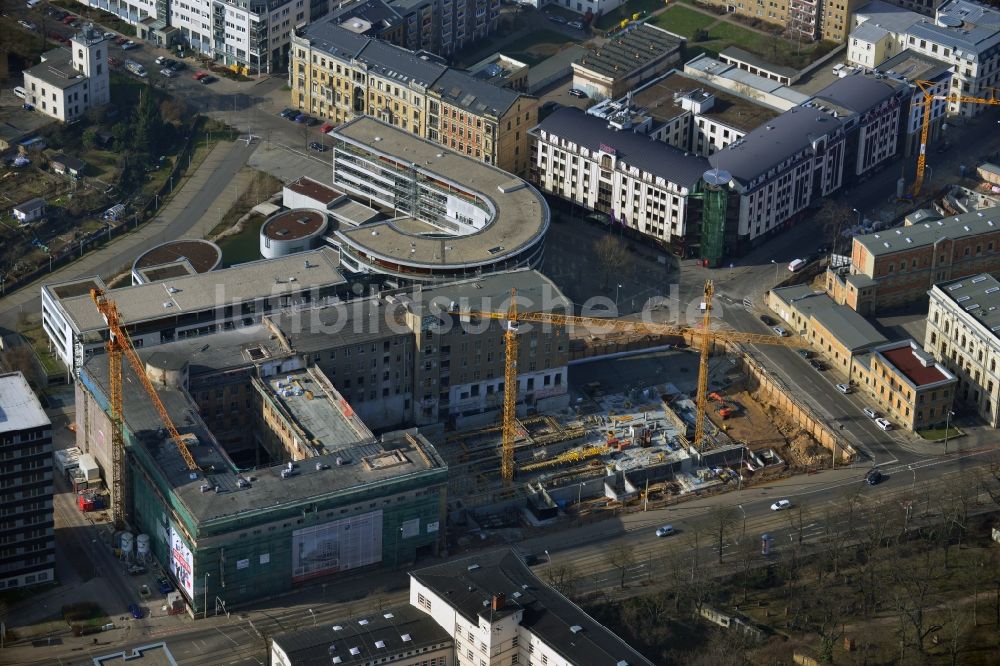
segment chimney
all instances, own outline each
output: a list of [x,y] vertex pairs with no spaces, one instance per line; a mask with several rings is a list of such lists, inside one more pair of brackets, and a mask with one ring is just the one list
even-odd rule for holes
[[500,610],[504,608],[506,598],[504,593],[501,592],[492,596],[491,603],[491,610],[495,612]]

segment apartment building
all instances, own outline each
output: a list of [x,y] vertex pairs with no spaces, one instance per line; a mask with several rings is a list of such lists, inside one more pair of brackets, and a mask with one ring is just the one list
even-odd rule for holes
[[485,162],[515,173],[526,171],[528,157],[527,131],[537,119],[537,99],[509,89],[494,87],[464,71],[449,69],[432,56],[411,51],[345,29],[333,18],[315,24],[295,38],[290,75],[291,103],[306,112],[339,125],[359,116],[367,115]]
[[427,614],[454,640],[455,659],[453,663],[459,666],[506,666],[510,664],[547,664],[551,666],[589,666],[604,665],[653,666],[649,660],[554,589],[540,580],[514,551],[501,549],[416,570],[410,573],[409,604]]
[[40,63],[24,70],[23,75],[26,102],[32,105],[37,111],[63,122],[78,120],[90,109],[102,106],[110,102],[110,86],[107,62],[110,42],[92,25],[87,25],[72,37],[69,47],[60,47],[42,54]]
[[1000,281],[986,272],[936,284],[929,291],[930,302],[923,348],[958,378],[956,399],[976,412],[992,428],[1000,427],[1000,375],[997,370],[1000,354]]
[[957,378],[912,340],[906,339],[881,345],[864,354],[855,357],[852,362],[851,379],[857,389],[866,395],[893,424],[911,431],[945,426],[953,400]]
[[622,224],[677,248],[693,244],[701,217],[701,202],[696,195],[703,175],[710,167],[706,159],[645,135],[630,131],[620,131],[609,125],[608,121],[573,108],[561,108],[546,118],[531,132],[534,138],[533,179],[542,190],[607,215],[612,224]]
[[55,582],[55,549],[53,511],[53,454],[50,421],[23,375],[18,372],[0,374],[0,499],[4,503],[0,515],[0,590]]
[[828,270],[826,274],[826,291],[835,300],[865,315],[871,314],[883,308],[897,306],[921,300],[933,284],[1000,269],[1000,208],[994,208],[853,237],[850,266]]
[[461,154],[495,165],[511,173],[522,175],[527,174],[530,161],[530,144],[528,131],[538,123],[538,99],[508,88],[498,87],[460,70],[447,69],[430,87],[427,111],[427,138]]
[[908,49],[885,61],[875,69],[880,73],[910,85],[913,95],[908,104],[908,111],[902,136],[903,144],[902,152],[906,156],[914,155],[919,152],[924,114],[924,94],[915,82],[920,80],[929,94],[935,97],[931,104],[930,125],[927,144],[931,145],[941,138],[948,111],[948,102],[944,99],[951,87],[952,69],[947,63]]
[[[848,60],[873,69],[906,49],[943,61],[953,70],[948,95],[979,97],[987,97],[1000,80],[1000,10],[969,0],[950,0],[937,7],[933,20],[876,0],[855,13],[855,26],[848,41]],[[946,107],[949,115],[973,116],[983,112],[984,105],[949,100]]]
[[709,156],[712,167],[726,171],[733,177],[732,189],[738,197],[738,243],[745,247],[779,232],[802,215],[813,202],[829,195],[848,182],[859,179],[893,157],[898,150],[898,137],[903,107],[912,94],[906,84],[859,74],[839,79],[802,104],[774,118]]
[[864,4],[864,0],[768,0],[765,4],[764,0],[708,0],[709,4],[725,7],[728,12],[780,26],[799,39],[811,40],[820,39],[842,43],[846,37],[850,26],[850,17],[857,7]]

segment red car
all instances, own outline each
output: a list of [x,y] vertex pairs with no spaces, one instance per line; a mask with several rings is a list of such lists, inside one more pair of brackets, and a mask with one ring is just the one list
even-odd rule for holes
[[210,75],[206,72],[202,71],[199,71],[194,74],[193,74],[192,78],[197,81],[201,81],[201,80]]
[[73,15],[69,14],[71,15],[68,15],[62,19],[62,23],[67,25],[76,20],[78,18]]
[[325,134],[331,131],[331,130],[336,126],[330,123],[324,123],[319,129],[320,132]]

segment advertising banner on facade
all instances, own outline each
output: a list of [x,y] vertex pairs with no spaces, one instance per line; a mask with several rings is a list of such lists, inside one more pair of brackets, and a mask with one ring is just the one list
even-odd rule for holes
[[186,593],[189,599],[193,599],[194,589],[193,555],[190,548],[179,531],[171,524],[170,531],[170,569],[180,586]]
[[300,582],[307,579],[372,564],[381,560],[382,550],[382,510],[368,513],[296,530],[292,534],[292,577],[294,582]]

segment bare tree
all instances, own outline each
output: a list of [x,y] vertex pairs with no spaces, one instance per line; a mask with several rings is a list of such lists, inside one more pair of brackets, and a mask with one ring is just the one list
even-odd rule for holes
[[571,563],[560,563],[546,567],[544,575],[547,582],[555,589],[565,596],[572,597],[576,590],[576,582],[579,577],[578,571]]
[[628,260],[628,254],[625,244],[620,237],[610,233],[604,235],[594,242],[593,249],[595,255],[601,266],[603,279],[602,288],[607,288],[609,276],[616,272],[625,270]]
[[628,571],[634,566],[635,562],[632,548],[625,544],[619,544],[611,550],[609,557],[609,561],[613,566],[619,570],[620,578],[620,588],[624,589]]
[[808,512],[808,508],[805,503],[801,501],[797,501],[790,511],[786,511],[790,525],[796,533],[797,544],[802,545],[804,540],[804,531],[809,516]]
[[893,598],[899,623],[900,641],[900,661],[904,660],[906,646],[913,646],[920,656],[924,655],[926,638],[932,633],[941,629],[941,625],[931,624],[929,614],[931,590],[937,576],[936,563],[929,556],[926,560],[913,562],[904,569],[894,568],[892,576],[893,580]]
[[857,222],[857,214],[849,205],[828,198],[817,211],[814,217],[819,223],[822,237],[828,240],[834,252],[842,245],[841,236],[842,231]]
[[718,558],[718,562],[722,564],[724,552],[725,538],[730,528],[736,521],[736,514],[732,507],[726,506],[718,506],[711,512],[711,523],[713,527],[713,533],[715,540]]

